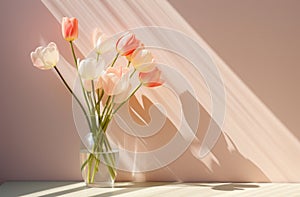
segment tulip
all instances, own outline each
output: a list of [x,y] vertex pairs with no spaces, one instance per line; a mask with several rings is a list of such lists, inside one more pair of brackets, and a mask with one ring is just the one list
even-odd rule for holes
[[114,43],[113,45],[112,39],[108,39],[106,35],[98,30],[97,28],[94,32],[93,36],[94,46],[95,49],[97,54],[101,54],[106,53],[114,49]]
[[68,42],[73,41],[78,38],[78,20],[75,18],[73,18],[63,17],[62,22],[62,34],[65,40],[70,41]]
[[141,42],[137,39],[133,33],[128,32],[121,37],[120,37],[116,44],[116,48],[118,52],[120,55],[125,56],[131,55],[135,50],[136,49],[141,45]]
[[142,42],[140,45],[134,52],[129,55],[126,56],[126,58],[130,63],[132,60],[133,53],[135,52],[135,51],[145,49],[144,45]]
[[149,51],[145,49],[137,49],[137,51],[136,49],[132,55],[131,60],[131,62],[132,64],[137,71],[144,72],[148,72],[154,69],[155,67],[154,59],[150,51]]
[[109,67],[101,77],[102,82],[102,86],[104,91],[107,95],[116,95],[120,94],[128,89],[129,83],[129,69],[127,68],[120,67],[116,68],[112,67]]
[[96,59],[92,58],[87,58],[82,60],[77,64],[79,64],[78,71],[79,75],[85,80],[93,80],[99,77],[101,77],[100,76],[104,70],[105,64],[104,60],[101,58],[97,63]]
[[140,72],[139,74],[139,78],[142,84],[147,87],[154,87],[159,86],[163,84],[163,81],[161,79],[161,72],[156,66],[152,71],[148,72]]
[[51,42],[45,47],[41,47],[43,46],[36,48],[37,49],[33,52],[31,52],[31,59],[33,63],[34,66],[43,70],[51,69],[52,68],[56,66],[59,60],[59,53],[57,47],[55,43]]

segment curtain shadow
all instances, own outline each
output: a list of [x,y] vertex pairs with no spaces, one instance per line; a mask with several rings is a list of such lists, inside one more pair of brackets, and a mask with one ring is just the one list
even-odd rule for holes
[[121,190],[112,191],[101,194],[93,195],[89,196],[91,197],[108,197],[118,195],[126,194],[128,193],[137,191],[145,189],[151,187],[167,185],[170,183],[158,182],[147,182],[149,183],[141,182],[134,182],[129,185],[126,182],[123,186],[122,183],[118,185],[118,182],[117,185],[113,188],[125,188]]
[[[218,127],[216,131],[221,133],[215,145],[209,154],[204,158],[197,157],[197,152],[199,150],[209,124],[216,124],[214,121],[198,101],[189,93],[187,92],[180,95],[181,102],[186,104],[182,106],[189,106],[188,103],[197,102],[200,110],[200,114],[199,126],[195,138],[188,149],[178,158],[163,168],[143,173],[134,173],[143,177],[141,181],[169,181],[192,182],[200,181],[204,182],[267,182],[271,181],[267,177],[254,162],[246,158],[239,151],[230,137]],[[171,139],[177,129],[167,117],[166,121],[160,132],[157,133],[149,139],[144,139],[145,141],[141,142],[137,142],[125,136],[126,140],[133,146],[144,147],[143,150],[148,150],[147,145],[151,144],[162,145],[161,141]],[[130,106],[138,115],[134,114],[130,114],[136,118],[141,118],[144,120],[139,122],[140,125],[144,121],[148,123],[151,119],[149,111],[150,108],[157,108],[147,96],[142,96],[142,104],[137,101],[137,99],[133,97],[130,101]],[[131,172],[122,172],[118,180],[129,181],[135,180]],[[184,114],[189,113],[188,108],[183,108]],[[162,113],[160,116],[164,116]],[[124,135],[121,136],[123,139]]]
[[8,181],[1,185],[0,192],[0,196],[10,197],[17,196],[44,196],[42,197],[49,196],[57,196],[59,195],[82,190],[86,188],[86,187],[82,185],[85,185],[78,182],[66,182],[60,181],[56,182],[52,181],[38,181],[12,182]]

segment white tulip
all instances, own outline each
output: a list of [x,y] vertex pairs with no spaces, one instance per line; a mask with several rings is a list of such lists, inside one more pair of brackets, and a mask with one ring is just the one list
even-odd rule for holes
[[56,45],[53,41],[46,46],[47,47],[41,47],[43,46],[36,48],[37,49],[33,52],[31,52],[31,59],[35,67],[45,70],[50,69],[57,65],[57,64],[59,60],[59,53]]
[[98,30],[97,29],[94,33],[93,37],[94,43],[94,47],[97,53],[97,54],[101,54],[106,53],[114,49],[115,47],[115,46],[112,39],[108,39],[106,35]]
[[87,58],[80,61],[79,60],[79,65],[78,70],[79,74],[83,79],[88,80],[93,80],[101,76],[102,72],[104,71],[105,63],[103,59],[101,58],[100,58],[97,63],[96,59],[92,58]]

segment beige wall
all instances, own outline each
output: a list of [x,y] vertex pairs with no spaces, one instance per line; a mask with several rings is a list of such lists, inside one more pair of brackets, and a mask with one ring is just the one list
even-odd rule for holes
[[[43,72],[32,67],[29,56],[30,51],[38,45],[42,37],[46,39],[60,43],[60,49],[65,57],[70,58],[69,52],[60,35],[60,25],[41,2],[32,0],[28,1],[14,1],[0,2],[1,40],[2,47],[0,81],[1,92],[0,103],[1,114],[0,123],[0,181],[9,180],[80,180],[78,154],[79,140],[74,127],[71,109],[70,96],[52,72]],[[300,13],[298,12],[300,5],[299,1],[286,0],[276,1],[272,0],[258,1],[248,0],[244,1],[178,0],[169,1],[190,24],[230,67],[273,112],[299,140],[300,136],[299,113],[299,95],[298,87],[300,70],[298,66],[300,59],[298,55],[300,43],[298,36],[300,32],[299,23]],[[215,150],[225,150],[214,152],[220,159],[221,166],[214,166],[213,173],[207,173],[206,167],[190,155],[185,155],[169,167],[183,180],[214,180],[265,181],[269,180],[258,167],[238,152],[225,151],[229,141],[222,135]],[[154,180],[163,179],[174,176],[163,170],[158,173],[149,173],[146,178]],[[244,166],[238,174],[230,175],[230,166],[235,162]],[[181,167],[186,161],[199,168],[195,176],[195,170]],[[204,119],[208,119],[208,115],[204,115]]]

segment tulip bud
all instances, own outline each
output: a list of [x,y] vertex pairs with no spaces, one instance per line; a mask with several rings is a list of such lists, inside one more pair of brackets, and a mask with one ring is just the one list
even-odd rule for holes
[[71,42],[69,41],[73,41],[78,38],[78,20],[75,18],[73,18],[63,17],[62,22],[62,34],[65,40]]
[[114,45],[112,41],[112,39],[108,39],[106,35],[98,30],[97,28],[94,32],[93,37],[94,47],[96,51],[97,54],[101,54],[106,53],[114,49]]
[[137,71],[144,72],[148,72],[154,69],[155,67],[154,59],[150,51],[149,51],[145,49],[137,49],[137,51],[136,49],[132,55],[131,60],[131,62],[132,64]]
[[140,72],[139,74],[139,78],[143,85],[147,87],[154,87],[159,86],[163,84],[163,82],[160,77],[161,73],[161,72],[156,66],[152,71],[148,72]]
[[116,48],[120,55],[125,56],[131,55],[135,50],[137,48],[141,45],[141,42],[137,39],[133,33],[128,32],[121,37],[120,37],[116,44]]

